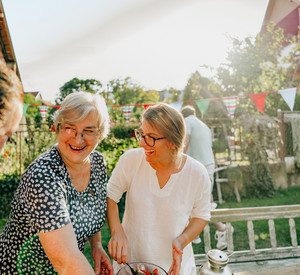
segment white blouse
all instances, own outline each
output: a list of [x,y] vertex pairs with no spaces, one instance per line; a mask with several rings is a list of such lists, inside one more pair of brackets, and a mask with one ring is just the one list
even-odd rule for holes
[[[107,190],[108,197],[118,203],[123,193],[127,192],[126,197],[125,209],[122,224],[128,240],[129,249],[128,262],[144,261],[159,265],[168,271],[172,263],[172,241],[181,234],[187,225],[191,217],[200,218],[208,221],[210,218],[210,202],[211,186],[208,174],[206,168],[199,162],[188,156],[185,164],[181,171],[175,174],[172,174],[166,185],[161,189],[157,180],[156,172],[145,159],[144,150],[141,148],[137,149],[131,149],[121,156],[116,166],[108,183]],[[184,249],[180,274],[188,275],[196,273],[193,251],[190,243]]]

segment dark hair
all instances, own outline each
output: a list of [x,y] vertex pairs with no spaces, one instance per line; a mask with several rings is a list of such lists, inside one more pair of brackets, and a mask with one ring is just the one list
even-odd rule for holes
[[193,107],[189,105],[187,106],[186,106],[183,108],[182,108],[181,112],[184,118],[185,118],[191,115],[195,115],[195,111],[194,107]]
[[2,63],[0,63],[0,120],[4,123],[7,119],[6,115],[7,116],[16,104],[16,101],[19,101],[23,103],[24,98],[24,94],[22,85],[19,79],[13,70],[9,68],[6,64]]

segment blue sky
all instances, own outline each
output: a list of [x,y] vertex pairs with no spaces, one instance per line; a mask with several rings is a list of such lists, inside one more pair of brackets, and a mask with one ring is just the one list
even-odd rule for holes
[[158,90],[173,87],[179,89],[183,89],[189,77],[195,70],[199,70],[203,74],[207,73],[201,69],[201,65],[217,66],[225,60],[226,54],[230,47],[229,35],[240,38],[256,35],[260,31],[268,0],[106,0],[2,0],[3,5],[8,25],[19,67],[25,91],[40,91],[44,98],[53,102],[56,95],[63,84],[75,77],[82,78],[95,78],[105,85],[109,80],[129,76],[144,87]]

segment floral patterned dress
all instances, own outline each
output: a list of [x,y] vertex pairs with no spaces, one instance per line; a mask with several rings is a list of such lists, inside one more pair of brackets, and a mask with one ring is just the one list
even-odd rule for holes
[[101,154],[95,151],[91,153],[90,157],[91,161],[91,171],[90,182],[87,188],[82,192],[78,192],[72,184],[66,167],[55,145],[51,150],[43,154],[30,165],[22,176],[21,181],[12,201],[11,208],[11,212],[7,223],[3,231],[0,236],[0,274],[57,274],[47,257],[42,247],[37,234],[51,231],[65,226],[71,222],[73,226],[77,239],[79,249],[83,251],[85,244],[90,237],[99,232],[105,222],[106,208],[106,185],[107,179],[106,168],[106,164]]

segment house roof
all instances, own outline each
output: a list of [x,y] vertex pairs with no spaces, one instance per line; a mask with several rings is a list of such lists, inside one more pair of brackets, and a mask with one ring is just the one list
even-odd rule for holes
[[298,35],[298,27],[300,24],[300,0],[269,0],[265,14],[262,26],[261,31],[264,31],[266,25],[270,23],[270,22],[274,22],[277,26],[283,28],[286,36],[291,35]]
[[12,68],[16,73],[21,80],[19,69],[18,67],[16,58],[13,47],[12,42],[9,31],[6,19],[3,6],[2,1],[0,0],[0,48],[1,52],[0,55],[0,59],[6,63],[8,67]]

